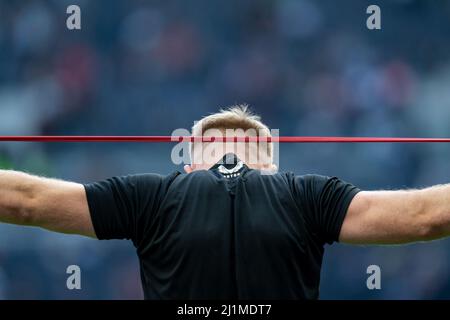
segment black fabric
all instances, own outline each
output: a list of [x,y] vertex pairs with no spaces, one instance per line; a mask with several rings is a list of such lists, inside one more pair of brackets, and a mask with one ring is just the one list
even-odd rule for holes
[[90,210],[96,234],[99,239],[131,239],[136,247],[140,262],[142,283],[146,299],[317,299],[319,294],[320,271],[325,243],[337,241],[348,206],[359,189],[334,177],[314,175],[297,176],[291,173],[278,173],[268,176],[244,166],[236,177],[231,179],[217,173],[217,166],[209,170],[196,171],[189,174],[174,173],[167,176],[149,174],[125,176],[85,185]]

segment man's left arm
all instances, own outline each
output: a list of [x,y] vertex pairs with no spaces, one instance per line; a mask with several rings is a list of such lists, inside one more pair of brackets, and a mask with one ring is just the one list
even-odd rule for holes
[[356,244],[398,244],[432,240],[450,236],[450,185],[440,185],[420,190],[378,191],[361,191],[353,199],[349,207],[340,232],[339,241],[343,243]]

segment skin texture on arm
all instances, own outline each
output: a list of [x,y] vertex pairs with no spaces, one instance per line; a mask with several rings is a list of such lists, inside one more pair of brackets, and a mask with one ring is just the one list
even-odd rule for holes
[[420,190],[376,191],[364,191],[357,194],[350,205],[340,233],[339,242],[353,244],[399,244],[433,240],[450,236],[450,185],[440,185]]
[[41,227],[56,232],[71,234],[76,234],[95,237],[95,234],[90,216],[85,190],[83,185],[76,183],[33,176],[25,173],[7,170],[0,170],[0,222],[15,224]]

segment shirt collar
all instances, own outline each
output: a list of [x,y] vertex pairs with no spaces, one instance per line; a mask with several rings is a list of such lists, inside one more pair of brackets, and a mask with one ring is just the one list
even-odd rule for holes
[[241,160],[233,153],[229,153],[224,155],[222,159],[220,160],[213,166],[209,169],[217,173],[226,178],[232,178],[240,176],[248,169],[247,165]]

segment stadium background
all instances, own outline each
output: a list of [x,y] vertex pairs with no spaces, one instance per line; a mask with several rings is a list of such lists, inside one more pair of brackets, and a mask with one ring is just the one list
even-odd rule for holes
[[[430,137],[450,136],[450,1],[426,1],[296,0],[160,1],[0,0],[0,135],[169,135],[175,128],[190,128],[192,121],[221,107],[236,103],[249,103],[269,126],[280,129],[280,135],[416,136]],[[65,236],[36,229],[0,224],[0,299],[122,299],[142,298],[137,260],[131,243],[118,241],[101,242],[76,236]],[[450,298],[450,239],[427,244],[387,247],[352,247],[338,244],[328,247],[325,254],[321,290],[321,299],[415,299]],[[365,189],[417,187],[450,182],[450,145],[361,144],[299,145],[281,145],[280,156],[281,169],[302,173],[336,175]],[[0,143],[0,166],[43,175],[84,182],[130,173],[147,172],[168,173],[179,168],[170,163],[170,144],[72,144]],[[66,7],[71,4],[79,4],[82,11],[82,31],[69,31],[66,27]],[[371,4],[380,5],[382,13],[382,31],[371,31],[366,28],[366,7]],[[366,267],[372,264],[380,265],[382,272],[382,290],[369,291],[366,286]],[[82,268],[82,291],[66,289],[66,266],[76,264]]]

